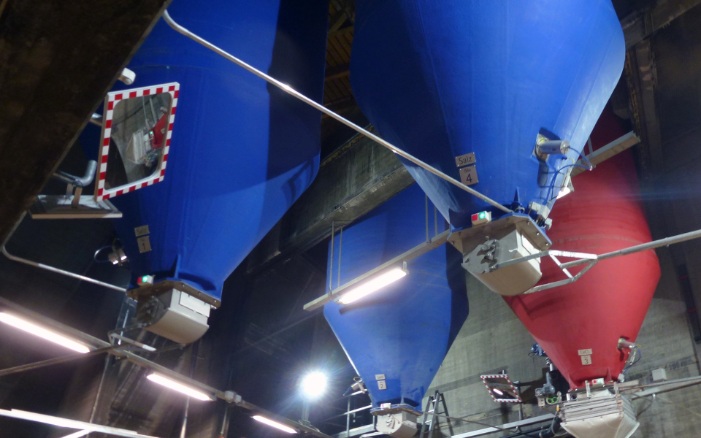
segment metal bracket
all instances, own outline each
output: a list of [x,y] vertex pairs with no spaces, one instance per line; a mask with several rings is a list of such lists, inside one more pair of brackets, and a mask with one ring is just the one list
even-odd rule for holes
[[96,161],[90,160],[87,165],[85,173],[82,177],[76,176],[63,171],[57,171],[52,177],[66,183],[66,195],[38,195],[34,203],[28,211],[33,219],[86,219],[121,218],[122,214],[115,206],[106,201],[95,200],[90,197],[83,197],[83,189],[94,181],[97,167]]
[[[701,230],[697,230],[690,232],[681,234],[645,243],[598,255],[585,253],[553,250],[544,251],[536,254],[502,263],[498,268],[536,258],[542,257],[547,255],[551,257],[567,278],[562,280],[535,286],[525,292],[527,294],[538,292],[571,283],[575,282],[580,278],[599,261],[611,258],[630,254],[695,239],[701,237]],[[579,265],[586,265],[582,271],[575,275],[571,274],[568,269]],[[557,256],[579,259],[573,261],[562,263],[557,258]]]
[[38,195],[34,204],[30,207],[29,212],[32,219],[93,219],[122,218],[122,213],[113,204],[106,200],[97,201],[88,196],[80,196],[83,188],[77,187],[74,196],[73,194],[61,195]]

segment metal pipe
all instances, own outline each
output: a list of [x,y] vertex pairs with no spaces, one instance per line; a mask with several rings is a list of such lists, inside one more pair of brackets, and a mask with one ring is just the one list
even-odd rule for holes
[[[190,346],[190,358],[189,377],[192,378],[196,367],[197,358],[199,349],[200,342],[199,340]],[[190,398],[189,395],[186,399],[183,412],[183,417],[182,421],[180,434],[180,438],[186,438],[188,418],[189,416]]]
[[541,285],[535,286],[523,293],[525,294],[529,294],[546,290],[576,282],[580,278],[590,269],[596,264],[596,260],[587,260],[588,264],[585,268],[573,277],[562,280]]
[[425,232],[426,236],[425,241],[428,242],[430,241],[429,222],[429,199],[427,195],[425,195],[425,219],[426,227]]
[[304,310],[309,311],[313,311],[324,306],[328,302],[333,300],[349,288],[388,268],[403,262],[413,259],[426,253],[444,244],[447,240],[451,230],[446,230],[429,241],[420,244],[365,273],[347,282],[326,294],[304,305]]
[[484,201],[494,207],[506,213],[513,213],[513,211],[455,179],[408,153],[402,150],[385,140],[325,107],[294,89],[290,86],[257,69],[232,55],[215,45],[202,38],[180,25],[171,18],[166,9],[163,13],[163,18],[172,29],[198,43],[265,81],[312,107],[367,137],[398,155],[451,184]]
[[224,413],[219,433],[219,437],[217,438],[226,438],[228,434],[229,424],[229,420],[230,410],[231,408],[229,404],[224,405]]
[[183,416],[179,438],[186,438],[187,428],[188,416],[190,401],[190,397],[186,397]]
[[501,432],[518,427],[530,425],[552,420],[555,416],[551,414],[546,414],[540,416],[514,422],[504,424],[500,426],[492,426],[482,429],[464,433],[452,436],[452,438],[467,438],[491,434],[492,433]]
[[350,430],[350,415],[351,401],[351,397],[347,397],[347,412],[345,413],[346,419],[346,434],[347,436]]
[[[647,250],[691,240],[701,237],[701,229],[661,239],[606,253],[597,256],[598,260],[602,260],[618,256],[626,255]],[[568,268],[588,263],[590,260],[583,259],[565,263],[561,266]]]
[[[367,405],[360,408],[352,409],[352,411],[350,407],[350,403],[347,403],[347,411],[342,413],[330,416],[322,420],[322,423],[325,423],[337,418],[344,417],[349,418],[351,414],[371,409],[373,405]],[[349,401],[353,398],[347,396],[347,400]]]
[[97,113],[93,113],[90,119],[87,120],[94,125],[102,127],[102,115]]
[[126,292],[126,289],[81,275],[30,260],[10,254],[6,247],[6,245],[13,236],[25,216],[26,212],[23,212],[8,235],[0,248],[0,251],[4,256],[10,260],[27,265],[74,278],[84,281],[122,292]]
[[6,245],[10,240],[16,231],[23,219],[27,211],[23,212],[18,220],[13,227],[0,248],[0,252],[7,258],[13,261],[67,276],[95,284],[121,292],[126,292],[125,288],[120,287],[88,277],[57,268],[13,255],[7,250]]
[[693,376],[695,377],[682,378],[659,383],[654,383],[641,386],[641,390],[632,394],[630,398],[634,400],[639,398],[685,388],[691,386],[701,384],[701,376]]
[[25,420],[32,421],[59,427],[82,430],[115,436],[131,438],[159,438],[153,436],[140,434],[130,430],[95,424],[70,419],[31,412],[15,409],[8,410],[0,409],[0,416]]
[[[112,357],[108,354],[105,359],[103,369],[95,395],[90,415],[89,422],[93,423],[97,414],[98,405],[103,391],[105,380],[107,378],[107,374]],[[129,308],[128,304],[130,299],[125,295],[123,298],[118,321],[121,319],[122,321],[121,333],[124,334],[124,329],[129,317]],[[108,332],[108,337],[112,331]]]
[[[0,296],[0,305],[8,308],[27,317],[84,342],[95,349],[89,353],[77,355],[70,360],[85,357],[92,353],[96,355],[98,350],[124,359],[140,367],[157,372],[209,394],[228,403],[273,419],[308,435],[320,438],[331,438],[330,436],[268,411],[242,399],[239,395],[232,391],[223,391],[187,377],[179,373],[129,351],[117,348],[105,341],[78,330],[26,309]],[[51,359],[57,360],[62,358]]]
[[145,344],[124,336],[111,332],[110,331],[109,336],[110,339],[117,339],[126,343],[133,345],[149,352],[156,352],[157,349],[149,345]]
[[81,177],[76,176],[63,171],[58,171],[51,176],[62,181],[68,184],[83,188],[91,184],[94,180],[96,174],[97,166],[97,162],[94,160],[89,160],[87,164],[86,169],[83,176]]
[[[524,293],[528,294],[537,292],[572,283],[576,281],[580,278],[599,261],[619,256],[628,255],[634,253],[669,245],[683,242],[701,237],[701,230],[698,230],[681,234],[606,253],[599,255],[566,251],[550,250],[536,253],[497,264],[494,269],[498,269],[548,255],[562,256],[567,257],[578,257],[581,259],[559,264],[557,258],[553,257],[558,266],[565,274],[569,278],[561,280],[532,287]],[[569,268],[581,265],[588,265],[573,277],[568,271]]]
[[342,260],[343,238],[343,233],[344,227],[341,227],[339,231],[339,238],[338,259],[337,280],[337,287],[339,287],[341,282],[341,276]]
[[367,405],[365,406],[351,410],[349,410],[344,414],[350,414],[359,412],[371,409],[372,407],[372,405]]
[[114,290],[121,292],[126,293],[126,288],[121,287],[85,276],[61,269],[16,256],[8,252],[5,245],[1,246],[0,250],[5,257],[13,261],[25,264],[37,268],[60,274],[66,276]]
[[108,347],[99,348],[83,354],[78,353],[40,361],[8,368],[0,370],[0,377],[19,373],[45,367],[64,363],[88,357],[99,355],[110,351],[114,348],[110,346]]
[[335,230],[335,223],[336,222],[332,221],[331,226],[331,230],[330,253],[330,259],[329,266],[331,266],[329,278],[329,282],[328,293],[330,294],[333,289],[333,278],[334,256],[334,252]]

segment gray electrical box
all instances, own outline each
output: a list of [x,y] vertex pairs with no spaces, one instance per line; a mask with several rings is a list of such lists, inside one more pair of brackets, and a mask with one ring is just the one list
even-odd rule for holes
[[493,291],[499,294],[509,296],[515,295],[525,292],[539,281],[542,275],[540,268],[540,260],[536,258],[505,266],[499,266],[504,263],[540,252],[518,229],[514,229],[502,237],[489,239],[476,247],[463,258],[463,267]]
[[157,295],[153,295],[145,299],[140,299],[137,306],[137,320],[147,325],[146,330],[181,344],[190,344],[205,334],[209,327],[207,323],[211,305],[183,291],[173,288]]

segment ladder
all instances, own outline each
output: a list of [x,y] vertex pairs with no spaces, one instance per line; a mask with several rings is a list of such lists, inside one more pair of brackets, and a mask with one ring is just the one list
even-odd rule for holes
[[[419,438],[432,437],[433,430],[439,430],[441,426],[438,426],[440,416],[445,416],[451,437],[454,434],[443,392],[435,391],[434,395],[428,397],[422,420],[422,424]],[[442,409],[441,413],[438,409]]]

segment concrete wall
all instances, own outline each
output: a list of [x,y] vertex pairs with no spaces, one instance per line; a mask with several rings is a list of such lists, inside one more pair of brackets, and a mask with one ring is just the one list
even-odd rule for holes
[[[552,412],[538,408],[533,399],[533,390],[542,385],[545,363],[543,358],[529,356],[530,348],[534,341],[500,296],[489,291],[474,278],[468,277],[468,286],[470,305],[470,315],[438,372],[427,394],[433,394],[435,390],[443,391],[450,416],[464,421],[453,421],[454,434],[483,428],[487,425],[498,425],[519,419],[518,405],[497,404],[491,400],[480,379],[480,375],[505,370],[512,380],[520,380],[525,400],[532,401],[523,405],[524,416],[530,417]],[[680,295],[671,258],[665,249],[658,252],[663,270],[663,276],[638,338],[642,351],[642,360],[628,372],[628,380],[638,379],[643,383],[651,383],[651,370],[665,368],[668,380],[699,375],[699,365],[695,345],[688,326],[686,307]],[[634,404],[641,426],[633,437],[695,437],[701,435],[701,384],[651,397],[636,399]],[[445,436],[449,435],[446,422],[441,420],[441,431]],[[506,436],[515,431],[505,431],[491,436]]]

